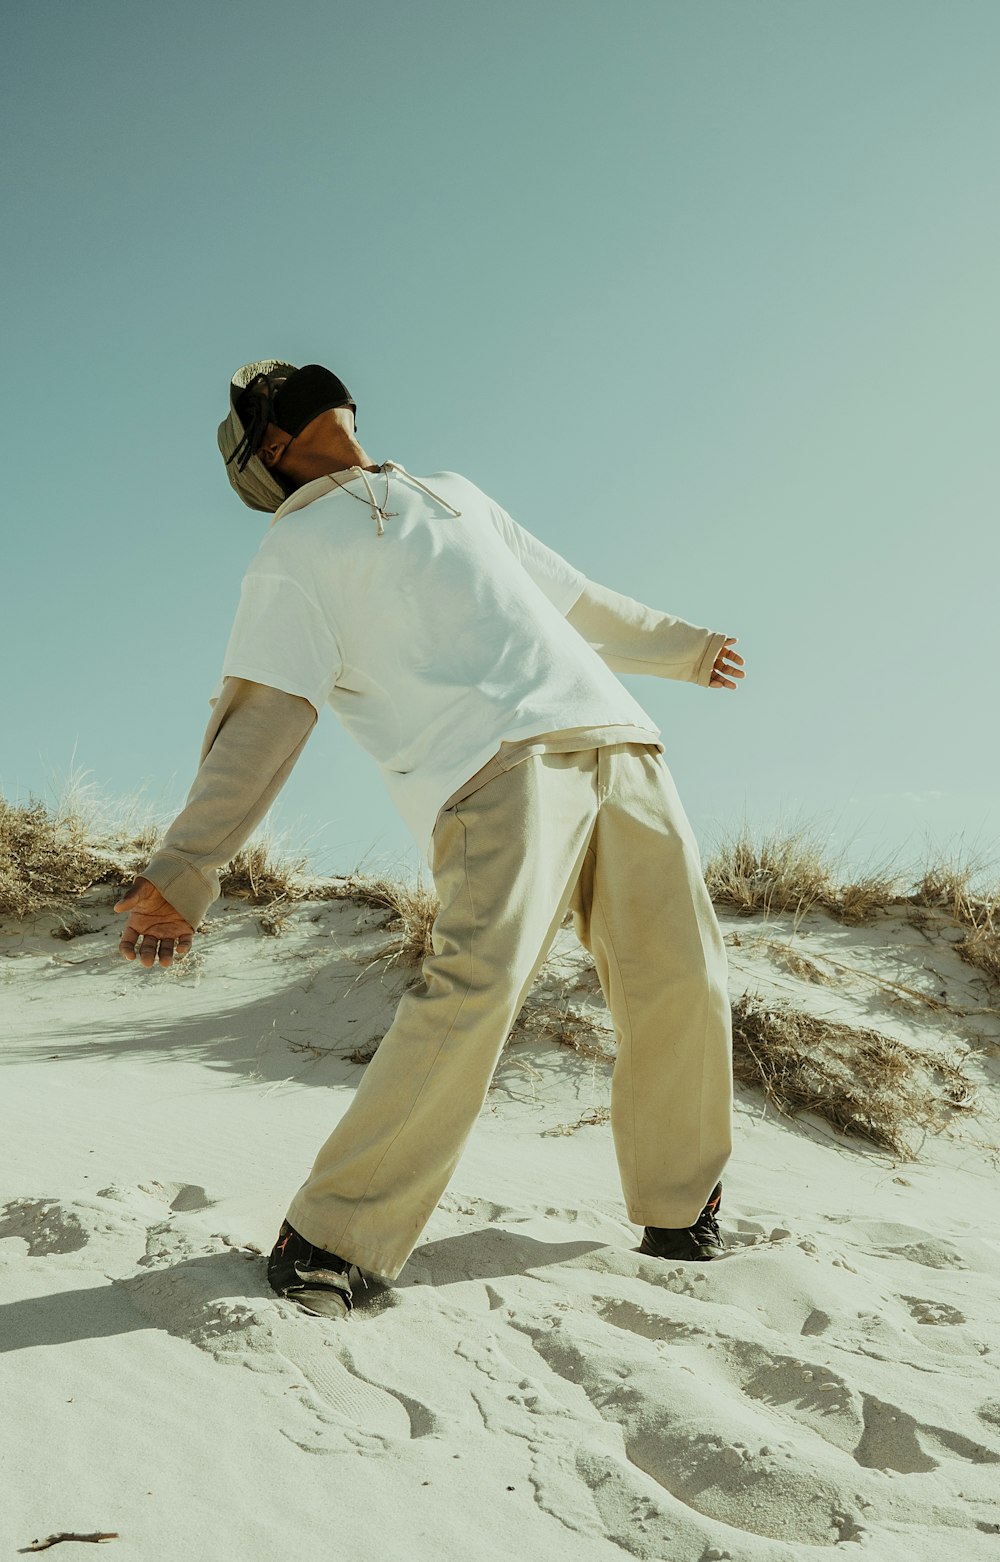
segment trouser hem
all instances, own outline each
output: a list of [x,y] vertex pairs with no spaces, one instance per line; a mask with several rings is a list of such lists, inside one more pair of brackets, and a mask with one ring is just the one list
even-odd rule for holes
[[311,1222],[307,1214],[301,1214],[294,1203],[285,1217],[296,1231],[315,1247],[336,1254],[375,1278],[389,1282],[395,1280],[405,1265],[406,1259],[398,1261],[388,1256],[384,1250],[368,1248],[352,1238],[346,1242],[323,1235]]
[[626,1207],[629,1221],[641,1227],[652,1227],[671,1230],[689,1229],[694,1224],[705,1207],[716,1185],[722,1183],[723,1175],[721,1170],[712,1179],[697,1208],[688,1216],[678,1216],[678,1207],[660,1206],[653,1214],[647,1209],[641,1213],[637,1213],[637,1206],[626,1203]]

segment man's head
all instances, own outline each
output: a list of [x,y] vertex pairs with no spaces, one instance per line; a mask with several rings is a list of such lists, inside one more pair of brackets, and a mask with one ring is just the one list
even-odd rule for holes
[[342,441],[345,435],[353,436],[356,407],[348,389],[336,375],[319,364],[298,368],[282,361],[268,360],[245,365],[234,374],[230,387],[230,414],[218,429],[218,441],[232,486],[248,507],[273,513],[297,487],[326,470],[331,439]]

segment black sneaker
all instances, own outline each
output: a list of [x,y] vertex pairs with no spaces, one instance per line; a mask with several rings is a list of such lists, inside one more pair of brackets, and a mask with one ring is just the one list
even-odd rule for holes
[[281,1226],[278,1239],[267,1261],[267,1278],[272,1288],[310,1313],[335,1318],[343,1318],[354,1307],[349,1276],[352,1263],[339,1256],[313,1246],[285,1220]]
[[716,1219],[721,1202],[722,1182],[714,1188],[704,1209],[691,1228],[669,1228],[645,1227],[643,1239],[638,1252],[668,1259],[681,1259],[707,1261],[722,1257],[726,1247]]

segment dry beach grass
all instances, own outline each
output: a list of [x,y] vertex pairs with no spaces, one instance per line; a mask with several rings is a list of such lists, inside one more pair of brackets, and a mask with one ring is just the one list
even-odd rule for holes
[[952,1112],[970,1110],[976,1103],[976,1089],[957,1062],[930,1049],[919,1048],[872,1028],[846,1025],[782,1005],[766,1004],[754,996],[743,996],[733,1005],[734,1077],[738,1082],[763,1090],[768,1101],[783,1115],[791,1117],[810,1111],[842,1132],[904,1157],[914,1154],[916,1135],[945,1127]]
[[[869,925],[881,912],[904,906],[942,909],[965,931],[958,952],[1000,982],[1000,882],[988,890],[971,888],[983,862],[938,856],[909,874],[882,865],[865,874],[841,875],[829,845],[815,828],[802,828],[754,836],[745,830],[723,842],[709,859],[703,873],[714,903],[750,917],[791,911],[797,918],[818,910],[848,925]],[[157,825],[129,817],[116,829],[101,825],[88,810],[85,788],[77,788],[54,810],[38,800],[16,805],[0,797],[0,917],[26,918],[44,909],[68,913],[84,891],[101,884],[121,885],[140,871],[162,832]],[[387,924],[399,936],[375,958],[415,966],[432,950],[431,933],[438,901],[426,886],[358,872],[331,881],[310,875],[306,856],[279,850],[268,837],[259,835],[234,857],[221,874],[222,895],[277,911],[302,899],[351,899],[387,913]]]
[[[970,1111],[976,1096],[958,1060],[910,1046],[871,1027],[854,1027],[746,995],[734,1004],[734,1069],[738,1081],[759,1090],[782,1115],[814,1113],[845,1133],[901,1155],[911,1149],[915,1131],[939,1129],[952,1113]],[[821,912],[843,924],[867,927],[882,913],[903,910],[919,926],[922,915],[944,916],[960,934],[951,947],[984,974],[991,989],[1000,988],[1000,890],[975,890],[970,886],[981,864],[938,857],[909,878],[883,868],[855,877],[838,877],[834,860],[814,829],[753,837],[745,830],[718,848],[704,871],[715,906],[765,920],[791,914],[795,928],[808,913]],[[90,930],[75,909],[86,890],[108,883],[115,893],[141,869],[160,834],[156,826],[128,815],[116,828],[98,828],[79,789],[66,805],[52,810],[36,800],[20,806],[0,799],[0,918],[22,921],[49,910],[58,916],[53,934],[68,940]],[[348,900],[386,915],[379,928],[389,937],[356,958],[366,967],[399,968],[411,982],[419,980],[421,962],[432,949],[432,929],[439,902],[428,886],[360,872],[330,880],[309,875],[306,857],[276,850],[274,842],[260,836],[234,857],[221,876],[223,896],[261,908],[257,923],[262,933],[278,937],[296,905],[304,900]],[[531,1038],[570,1048],[593,1061],[612,1062],[608,1033],[590,1016],[558,997],[526,1002],[507,1043]],[[838,961],[827,955],[822,966],[791,942],[771,939],[769,947],[779,964],[805,981],[829,984],[836,981]],[[948,1007],[930,994],[879,979],[898,1001],[914,1006]],[[365,1062],[375,1049],[357,1054]]]
[[817,909],[848,925],[869,925],[881,913],[905,906],[935,908],[946,912],[965,933],[957,948],[964,959],[1000,981],[1000,882],[985,890],[971,887],[984,868],[983,859],[948,858],[940,853],[928,863],[909,873],[883,865],[861,875],[839,876],[837,862],[819,831],[806,826],[787,832],[768,832],[757,838],[745,830],[723,841],[705,867],[705,879],[714,903],[748,916],[790,912],[799,918]]

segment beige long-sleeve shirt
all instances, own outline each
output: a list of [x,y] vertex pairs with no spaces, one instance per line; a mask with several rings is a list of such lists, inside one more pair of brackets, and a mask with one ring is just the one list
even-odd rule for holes
[[[316,722],[318,712],[309,700],[251,680],[228,676],[214,707],[203,742],[199,769],[185,805],[142,873],[192,926],[197,926],[219,893],[219,870],[236,854],[262,820],[294,766]],[[653,609],[589,580],[565,617],[614,672],[649,674],[708,686],[714,663],[727,637]],[[664,749],[655,732],[641,727],[617,725],[592,728],[565,728],[500,746],[504,770],[538,750],[561,751],[634,741]],[[451,806],[480,785],[489,764],[458,788],[441,807]]]

